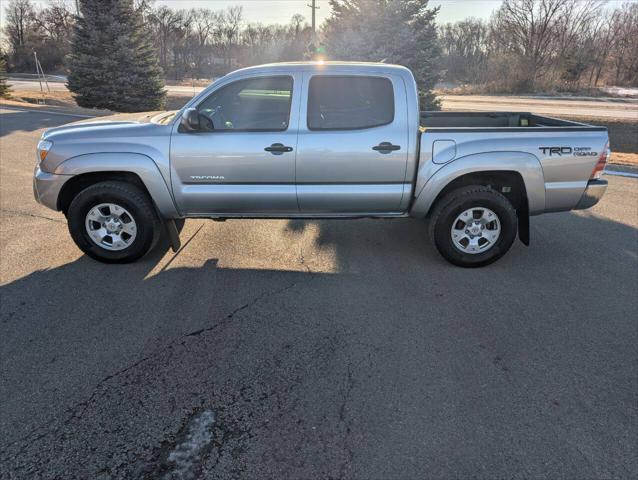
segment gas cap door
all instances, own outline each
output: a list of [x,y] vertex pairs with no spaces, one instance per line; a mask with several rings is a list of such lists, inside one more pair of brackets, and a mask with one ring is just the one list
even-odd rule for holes
[[434,163],[439,164],[444,164],[452,160],[456,157],[456,142],[452,140],[434,140],[432,148],[432,159]]

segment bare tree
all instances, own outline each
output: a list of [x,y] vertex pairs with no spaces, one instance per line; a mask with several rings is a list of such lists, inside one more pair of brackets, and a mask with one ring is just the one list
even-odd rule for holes
[[68,3],[64,0],[50,0],[48,8],[46,8],[34,15],[34,21],[35,25],[54,41],[67,44],[70,40],[74,21],[74,15]]
[[504,50],[519,54],[524,62],[524,66],[529,75],[529,87],[533,87],[537,78],[545,72],[553,53],[553,42],[555,38],[558,21],[563,11],[572,7],[574,0],[505,0],[492,19],[492,35]]
[[300,14],[295,14],[291,19],[290,24],[295,36],[299,36],[304,29],[307,24],[306,20],[304,16]]
[[614,72],[614,83],[617,85],[638,85],[638,3],[626,3],[621,8],[618,16],[616,16],[612,27],[615,33],[615,41],[612,53]]
[[215,27],[220,21],[218,13],[208,9],[201,8],[191,10],[191,15],[193,29],[198,41],[198,45],[202,47],[208,44],[212,39]]
[[38,7],[29,0],[11,0],[5,8],[6,20],[4,32],[8,40],[9,47],[8,52],[9,67],[14,71],[34,71],[33,52],[37,52],[46,71],[58,70],[62,68],[64,57],[69,53],[71,35],[74,22],[74,16],[70,6],[65,0],[49,0],[49,5],[44,8]]
[[[509,91],[533,90],[541,88],[575,89],[579,86],[597,84],[612,51],[620,39],[629,38],[628,33],[618,34],[623,28],[618,23],[618,13],[608,14],[605,8],[606,0],[504,0],[501,6],[491,18],[487,43],[487,82],[499,85]],[[626,44],[628,49],[636,41],[630,40]]]
[[597,86],[604,68],[607,64],[607,59],[614,45],[616,38],[616,34],[614,26],[617,24],[617,18],[620,14],[620,10],[615,10],[610,14],[606,14],[600,15],[592,25],[592,34],[594,46],[592,50],[592,61],[593,65],[588,78],[588,84],[589,88]]
[[481,82],[485,81],[486,60],[489,53],[488,38],[488,23],[477,19],[470,18],[456,23],[449,23],[442,26],[439,31],[439,40],[442,48],[443,58],[442,64],[444,77],[448,80],[452,79],[464,82]]
[[218,40],[223,52],[226,65],[231,66],[233,56],[233,52],[239,41],[239,34],[243,19],[243,7],[230,7],[220,14],[219,19],[220,21],[216,32]]
[[5,10],[6,16],[6,24],[5,31],[11,48],[14,52],[20,49],[26,45],[28,35],[34,24],[35,10],[31,0],[10,0]]
[[173,10],[165,6],[163,6],[158,9],[154,10],[150,18],[152,24],[156,30],[158,41],[160,64],[166,73],[169,63],[169,54],[172,53],[171,43],[175,35],[183,21],[183,13]]
[[572,4],[569,8],[562,9],[554,31],[554,70],[558,73],[560,81],[564,82],[565,86],[571,89],[576,88],[585,73],[594,68],[596,41],[596,26],[603,13],[604,0],[587,0]]

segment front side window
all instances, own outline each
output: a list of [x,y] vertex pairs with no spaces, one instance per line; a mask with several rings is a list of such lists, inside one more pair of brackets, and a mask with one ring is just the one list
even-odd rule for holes
[[202,130],[213,131],[282,131],[288,129],[290,114],[293,83],[293,78],[286,76],[245,79],[238,81],[221,88],[215,92],[199,105],[200,126]]
[[313,130],[349,130],[370,128],[390,124],[394,118],[394,96],[392,82],[386,78],[351,76],[316,76],[310,79],[308,105],[308,129]]

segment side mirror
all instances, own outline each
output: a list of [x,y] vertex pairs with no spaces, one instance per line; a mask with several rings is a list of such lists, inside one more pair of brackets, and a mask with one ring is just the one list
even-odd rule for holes
[[181,125],[184,130],[192,132],[200,130],[199,114],[196,108],[187,108],[181,118]]

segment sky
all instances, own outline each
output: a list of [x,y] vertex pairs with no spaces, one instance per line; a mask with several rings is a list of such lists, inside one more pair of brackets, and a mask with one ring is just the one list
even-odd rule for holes
[[[304,15],[309,23],[311,18],[311,9],[308,5],[313,0],[155,0],[155,5],[165,5],[172,8],[196,8],[205,7],[215,9],[221,9],[238,5],[242,6],[246,22],[260,22],[266,24],[277,23],[284,24],[288,23],[291,17],[298,13]],[[475,17],[485,19],[489,18],[493,11],[501,4],[501,0],[431,0],[430,5],[442,7],[436,20],[440,23],[454,22],[469,17]],[[317,22],[319,26],[330,13],[329,0],[316,0],[316,4],[320,7],[317,11]],[[609,0],[609,8],[618,6],[628,0]],[[47,5],[47,0],[33,0],[38,4],[43,6]],[[1,13],[0,24],[4,24],[4,12]],[[6,0],[0,0],[0,4],[5,4]],[[73,4],[73,0],[66,0],[69,4]]]
[[[219,9],[241,4],[247,22],[276,23],[287,23],[292,16],[299,13],[305,16],[309,23],[312,15],[309,5],[312,0],[156,0],[156,5],[165,5],[172,8],[181,8],[204,7]],[[472,16],[483,18],[488,18],[494,9],[500,5],[501,0],[431,0],[431,6],[442,6],[438,19],[443,23],[452,22]],[[320,7],[317,11],[317,21],[319,25],[330,15],[329,0],[316,0],[316,5]]]

